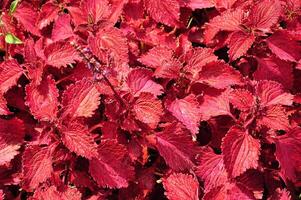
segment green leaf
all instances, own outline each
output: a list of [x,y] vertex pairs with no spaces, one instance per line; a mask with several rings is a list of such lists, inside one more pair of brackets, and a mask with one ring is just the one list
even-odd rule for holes
[[5,37],[5,42],[9,44],[22,44],[23,42],[21,40],[11,33],[7,33]]
[[9,14],[13,14],[15,11],[19,2],[21,1],[19,0],[16,0],[12,1],[12,2],[10,6]]

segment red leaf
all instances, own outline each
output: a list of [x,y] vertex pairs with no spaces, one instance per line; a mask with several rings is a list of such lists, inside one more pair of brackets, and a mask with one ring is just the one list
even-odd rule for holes
[[255,200],[255,198],[251,191],[250,191],[244,187],[244,186],[233,183],[228,183],[224,185],[217,187],[213,189],[208,193],[206,193],[203,199],[206,200],[214,200],[212,199],[221,200],[232,200],[236,199],[245,200]]
[[292,199],[290,194],[289,191],[288,191],[285,189],[282,190],[278,190],[276,194],[275,192],[269,200],[290,200]]
[[301,181],[301,175],[300,177],[301,168],[300,170],[301,163],[301,159],[300,154],[301,156],[301,129],[299,128],[295,128],[282,136],[280,136],[275,139],[276,149],[276,156],[280,164],[281,172],[282,174],[284,179],[289,179],[294,182]]
[[163,92],[163,87],[152,80],[152,72],[146,69],[133,69],[128,75],[127,80],[127,84],[131,91],[134,96],[139,96],[142,92],[146,92],[151,93],[155,96],[161,95]]
[[0,93],[4,94],[6,92],[12,87],[16,85],[18,80],[22,74],[23,72],[22,68],[19,65],[15,60],[7,60],[9,61],[2,62],[0,65]]
[[31,145],[26,148],[24,153],[23,156],[23,166],[22,170],[23,174],[23,187],[26,189],[30,190],[30,191],[38,187],[40,183],[44,182],[49,178],[50,178],[53,170],[52,165],[52,159],[50,154],[49,147],[40,147],[37,145]]
[[241,129],[237,127],[232,127],[223,139],[222,146],[222,151],[224,159],[225,166],[230,175],[234,177],[238,176],[244,172],[248,169],[252,168],[256,169],[258,166],[258,162],[260,151],[260,141],[252,137],[248,132]]
[[211,0],[182,0],[185,5],[193,10],[197,9],[201,9],[214,7],[214,5]]
[[74,47],[67,43],[63,42],[56,42],[51,44],[45,48],[44,52],[46,59],[46,63],[55,67],[59,68],[62,66],[66,67],[69,64],[75,63],[75,61],[77,61],[81,60],[81,58],[78,54]]
[[14,118],[10,120],[6,120],[0,119],[0,166],[3,165],[7,164],[19,153],[18,151],[21,146],[23,142],[24,134],[25,136],[24,130],[25,128],[23,122],[18,119]]
[[87,22],[96,24],[100,21],[103,20],[109,16],[110,12],[110,6],[108,0],[88,0],[84,3],[83,7],[85,10],[87,17]]
[[246,34],[241,31],[237,31],[230,35],[228,43],[229,48],[229,53],[230,59],[231,61],[235,60],[240,57],[246,54],[249,48],[251,48],[252,45],[255,40],[255,36],[251,34]]
[[179,74],[181,66],[181,64],[178,59],[177,60],[174,56],[174,52],[172,50],[165,47],[156,46],[149,51],[145,54],[140,57],[139,60],[140,62],[149,67],[156,69],[154,73],[154,76],[160,78],[177,78]]
[[257,29],[264,31],[268,31],[271,27],[272,26],[277,23],[279,17],[280,17],[282,9],[281,6],[280,2],[277,0],[266,0],[260,2],[253,7],[250,14],[249,18],[251,19],[252,26]]
[[279,31],[275,33],[272,36],[267,39],[267,43],[272,52],[281,59],[284,60],[295,62],[299,61],[301,58],[301,48],[298,42],[299,41],[294,40],[287,32],[283,31]]
[[262,110],[261,116],[258,117],[257,121],[258,125],[263,125],[272,129],[277,130],[288,130],[289,126],[288,114],[285,109],[285,108],[279,105],[275,105],[267,108],[263,111]]
[[180,173],[173,173],[175,174],[171,174],[168,178],[164,178],[163,181],[163,185],[165,190],[166,190],[165,194],[168,198],[170,200],[198,200],[199,198],[199,184],[196,178],[195,179],[192,175]]
[[265,81],[259,81],[256,87],[256,93],[260,101],[260,105],[263,107],[267,106],[280,104],[281,105],[288,105],[286,106],[292,105],[294,96],[292,94],[288,93],[285,92],[282,85],[276,82],[272,81],[268,81],[264,80]]
[[205,27],[204,37],[205,43],[209,43],[219,31],[223,30],[224,31],[241,31],[240,26],[242,23],[244,16],[244,11],[240,9],[237,9],[233,11],[232,10],[228,10],[222,13],[223,14],[215,17],[211,20],[209,22]]
[[199,109],[199,105],[196,97],[192,94],[182,99],[177,99],[170,103],[167,108],[177,119],[185,125],[188,130],[190,130],[193,135],[196,135],[198,132],[199,123],[201,118],[201,115]]
[[156,0],[144,0],[145,7],[148,13],[155,21],[160,22],[169,26],[174,26],[178,27],[179,25],[180,11],[180,6],[178,1],[176,0],[168,0],[164,1]]
[[247,111],[251,109],[255,104],[255,98],[252,94],[252,93],[247,90],[243,89],[236,89],[232,91],[231,91],[229,96],[230,98],[230,102],[233,106],[242,111]]
[[100,94],[94,85],[92,81],[85,78],[80,81],[78,81],[74,84],[71,85],[64,91],[62,99],[62,103],[64,112],[63,112],[62,116],[64,117],[68,115],[69,116],[73,118],[80,117],[91,117],[94,113],[94,112],[98,107],[100,103]]
[[56,21],[53,28],[52,33],[52,37],[51,37],[54,42],[56,42],[60,40],[64,40],[68,38],[73,36],[73,32],[72,28],[70,24],[70,16],[66,14],[62,15],[60,15]]
[[70,151],[74,152],[78,155],[91,159],[94,157],[97,157],[98,153],[97,152],[97,146],[92,135],[90,135],[89,131],[86,127],[81,124],[77,122],[72,122],[68,127],[64,127],[62,131],[62,140],[63,142]]
[[224,89],[232,85],[235,85],[242,84],[242,77],[240,73],[225,63],[221,62],[212,62],[202,67],[202,69],[199,74],[199,78],[198,81],[209,85],[218,89]]
[[55,5],[51,2],[46,2],[41,8],[41,10],[39,14],[38,27],[40,30],[47,26],[52,22],[54,21],[57,16],[57,14],[59,11],[59,7]]
[[0,96],[0,115],[7,115],[11,114],[11,113],[7,107],[7,102],[5,98],[1,95]]
[[266,58],[262,59],[258,59],[259,64],[256,71],[253,75],[256,80],[269,80],[276,81],[282,84],[286,89],[290,89],[293,85],[294,78],[293,75],[293,69],[291,64],[280,60],[275,58]]
[[55,81],[50,77],[52,76],[49,76],[43,80],[40,84],[41,85],[37,85],[33,82],[26,86],[26,103],[27,105],[30,109],[32,115],[37,119],[43,121],[52,121],[56,119],[58,110],[58,100],[59,92],[56,86]]
[[191,74],[192,76],[191,80],[197,80],[199,76],[199,72],[201,71],[203,66],[214,61],[217,61],[217,57],[213,54],[213,50],[208,48],[197,48],[195,49],[194,49],[191,56],[189,56],[188,62],[184,69],[186,73]]
[[37,27],[37,24],[38,14],[32,5],[26,2],[22,2],[17,8],[13,14],[13,15],[23,26],[26,30],[33,34],[37,36],[40,36],[40,33]]
[[144,123],[148,124],[151,128],[156,128],[160,120],[160,118],[163,112],[163,108],[161,102],[151,94],[149,93],[141,93],[137,100],[135,102],[133,108],[136,118],[137,119]]
[[177,171],[188,169],[194,166],[193,162],[195,157],[199,151],[199,150],[195,143],[193,142],[191,137],[187,131],[184,131],[180,125],[172,124],[164,130],[162,133],[156,134],[156,146],[160,154],[165,160],[168,165],[173,169]]
[[210,96],[212,95],[204,95],[203,98],[204,100],[202,104],[200,104],[200,107],[199,112],[200,112],[202,116],[202,120],[208,120],[212,117],[215,117],[221,115],[227,115],[232,116],[231,111],[230,113],[229,96],[229,92],[227,91],[223,91],[225,92],[216,95]]
[[122,33],[119,29],[115,28],[108,28],[106,29],[99,29],[95,37],[91,35],[88,39],[88,42],[92,52],[99,59],[103,61],[107,61],[108,57],[114,60],[117,64],[118,65],[124,65],[128,63],[128,48],[127,41],[125,37],[123,37]]
[[63,192],[62,190],[58,191],[57,188],[53,185],[49,187],[44,189],[44,190],[39,188],[39,190],[36,190],[33,197],[34,199],[49,200],[59,199],[60,200],[80,200],[82,195],[81,194],[76,188],[72,189],[69,187],[64,188]]
[[213,151],[208,149],[209,150],[204,151],[199,157],[199,162],[201,163],[197,166],[196,171],[197,176],[201,178],[204,182],[205,186],[205,193],[218,186],[225,184],[228,180],[228,175],[224,166],[224,162],[223,157],[224,156],[215,154]]
[[95,158],[90,161],[90,165],[89,170],[92,176],[97,183],[100,187],[119,188],[126,187],[128,186],[128,182],[133,176],[133,168],[130,164],[126,149],[123,145],[119,144],[114,140],[103,140],[99,146],[98,151],[99,155],[97,159]]

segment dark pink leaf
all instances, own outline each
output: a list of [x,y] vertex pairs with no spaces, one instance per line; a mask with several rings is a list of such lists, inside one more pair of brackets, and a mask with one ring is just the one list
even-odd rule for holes
[[168,177],[163,179],[163,185],[165,190],[165,194],[169,200],[198,200],[199,198],[199,184],[196,178],[191,175],[187,174],[179,173],[174,173]]
[[59,94],[55,81],[50,77],[52,76],[49,76],[43,80],[40,84],[41,85],[37,85],[33,82],[26,86],[26,104],[29,108],[33,116],[37,119],[43,121],[52,121],[56,119],[58,110],[58,98]]
[[236,108],[242,111],[247,111],[251,109],[255,104],[255,98],[252,93],[247,90],[243,89],[236,89],[232,91],[231,91],[229,95],[230,99],[230,103]]
[[259,81],[256,87],[256,93],[259,99],[261,107],[262,106],[263,107],[267,106],[280,104],[281,105],[288,105],[286,106],[292,105],[294,96],[292,94],[285,92],[283,86],[277,82],[264,80],[265,81]]
[[235,60],[240,57],[246,54],[249,48],[251,48],[252,45],[255,40],[255,36],[251,34],[246,34],[241,31],[237,31],[230,35],[229,40],[228,38],[229,53],[230,60]]
[[47,26],[52,22],[54,21],[57,16],[57,14],[59,11],[59,7],[51,2],[46,2],[41,8],[41,10],[39,14],[38,27],[40,30]]
[[23,166],[22,170],[24,179],[23,180],[23,187],[29,190],[33,190],[38,187],[40,183],[44,182],[49,178],[50,178],[53,171],[52,164],[52,158],[51,156],[49,147],[41,147],[37,145],[31,145],[26,148],[24,153],[23,156],[22,164]]
[[62,99],[62,103],[64,112],[63,113],[63,117],[67,116],[67,115],[73,118],[80,117],[91,117],[94,113],[94,112],[98,107],[100,103],[100,94],[96,88],[91,80],[85,78],[81,80],[76,82],[76,83],[71,85],[64,91]]
[[200,156],[199,155],[199,160],[200,164],[197,167],[196,172],[197,176],[201,178],[204,182],[205,186],[205,192],[209,192],[212,189],[218,186],[225,184],[228,180],[228,174],[225,169],[224,164],[223,156],[215,154],[213,151],[208,149],[208,150],[202,152]]
[[201,118],[201,114],[199,110],[199,105],[196,97],[192,94],[182,99],[176,99],[168,105],[167,109],[181,122],[185,125],[188,130],[190,130],[193,135],[196,135],[198,131],[199,123]]
[[199,150],[195,143],[192,140],[192,138],[187,131],[183,130],[181,126],[176,124],[172,124],[164,130],[161,134],[156,134],[156,145],[160,154],[165,160],[168,165],[173,169],[177,171],[188,169],[194,166],[194,157],[198,154]]
[[127,84],[130,90],[134,96],[138,96],[143,92],[147,92],[152,94],[155,96],[161,95],[163,92],[163,87],[152,80],[152,72],[146,69],[133,69],[128,75],[127,80]]
[[288,114],[283,106],[277,105],[272,105],[274,106],[270,106],[264,109],[261,114],[258,118],[257,121],[258,125],[262,126],[262,125],[270,128],[276,130],[288,130],[289,126],[289,123]]
[[180,10],[180,6],[178,1],[176,0],[168,0],[164,1],[156,0],[144,0],[145,7],[148,13],[155,21],[160,22],[169,26],[179,26]]
[[277,23],[279,17],[280,17],[282,9],[281,6],[280,2],[277,0],[264,0],[255,5],[252,9],[249,17],[252,23],[253,27],[260,30],[265,31],[269,30],[273,25]]
[[258,162],[260,151],[260,141],[252,137],[248,132],[237,127],[232,127],[223,139],[222,146],[222,152],[224,159],[225,166],[230,176],[234,177],[238,176],[244,172],[248,169],[252,168],[256,169],[258,166]]
[[114,140],[103,140],[99,146],[98,151],[99,155],[97,159],[95,158],[90,161],[90,165],[89,170],[92,176],[97,183],[100,187],[117,188],[122,188],[128,186],[128,181],[133,178],[133,168],[130,164],[126,149],[123,145],[119,144]]
[[281,59],[284,60],[295,62],[299,61],[301,58],[301,47],[297,41],[292,38],[291,37],[287,32],[283,31],[279,31],[275,33],[272,36],[267,39],[267,43],[272,52]]
[[49,65],[51,65],[58,68],[63,67],[61,66],[65,67],[69,64],[75,63],[75,61],[77,61],[81,60],[81,58],[78,54],[74,47],[69,44],[70,43],[60,42],[56,42],[51,44],[45,48],[44,52],[46,59],[46,63]]
[[73,122],[68,126],[63,128],[62,133],[62,140],[63,142],[70,151],[74,152],[78,155],[91,159],[94,157],[97,157],[98,153],[97,152],[97,145],[94,141],[94,139],[92,135],[90,135],[89,130],[83,125],[77,122]]
[[70,24],[70,16],[66,14],[63,15],[59,16],[57,20],[55,22],[52,32],[52,37],[51,37],[54,42],[61,40],[64,40],[68,38],[74,36],[72,28]]
[[198,81],[207,84],[212,87],[219,89],[224,89],[230,86],[242,84],[243,82],[241,74],[230,66],[225,63],[221,62],[212,62],[202,67],[202,69],[199,74],[199,77]]
[[21,120],[14,118],[10,120],[6,120],[0,119],[0,166],[6,164],[7,164],[19,153],[18,149],[19,150],[23,142],[24,136],[25,135],[24,128],[25,130],[24,124]]
[[181,63],[174,57],[174,53],[172,50],[165,47],[156,46],[149,51],[145,54],[140,57],[139,61],[145,65],[152,68],[156,69],[154,73],[155,78],[156,77],[163,78],[177,78],[179,74],[181,66]]
[[153,94],[149,93],[141,93],[138,98],[135,102],[133,108],[133,110],[137,119],[144,123],[149,125],[152,128],[156,128],[159,122],[163,112],[163,108],[161,103]]
[[0,93],[2,93],[2,94],[6,92],[12,87],[16,85],[18,80],[22,74],[23,72],[23,71],[20,65],[14,60],[7,60],[9,61],[2,62],[0,65]]
[[7,102],[5,98],[1,95],[0,96],[0,115],[7,115],[11,114],[11,113],[7,107]]
[[284,135],[279,137],[275,138],[276,150],[276,157],[278,160],[280,164],[281,173],[284,179],[288,179],[294,182],[300,181],[301,180],[300,173],[301,159],[300,154],[301,156],[301,129],[299,128],[295,128],[290,131]]

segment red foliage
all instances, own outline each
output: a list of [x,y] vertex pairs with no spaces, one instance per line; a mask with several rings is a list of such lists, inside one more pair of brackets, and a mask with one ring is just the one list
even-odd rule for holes
[[296,0],[56,0],[2,0],[0,6],[0,199],[64,200],[143,199],[195,200],[199,199],[212,200],[256,199],[285,200],[298,198],[301,189],[301,2]]

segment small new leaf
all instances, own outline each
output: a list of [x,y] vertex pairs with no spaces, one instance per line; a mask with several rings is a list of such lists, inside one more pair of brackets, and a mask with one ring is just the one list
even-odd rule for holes
[[23,42],[17,37],[15,35],[11,33],[7,33],[5,36],[5,42],[9,44],[22,44]]

